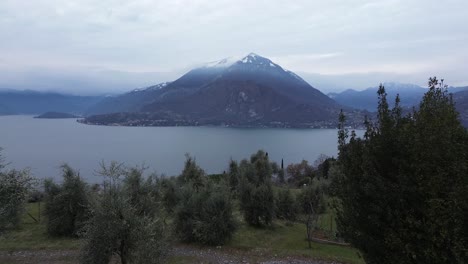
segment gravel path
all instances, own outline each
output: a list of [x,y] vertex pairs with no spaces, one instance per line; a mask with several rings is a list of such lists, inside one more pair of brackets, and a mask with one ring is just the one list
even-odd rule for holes
[[[280,257],[268,254],[264,251],[260,250],[254,250],[246,251],[220,248],[202,248],[194,246],[179,245],[172,248],[169,253],[169,256],[175,256],[188,257],[196,263],[211,264],[221,264],[236,263],[251,264],[255,263],[260,264],[340,264],[336,262],[330,262],[318,260],[311,260],[306,258],[292,257]],[[12,252],[6,251],[0,251],[0,263],[23,264],[29,263],[46,264],[68,264],[77,263],[79,252],[75,250],[21,250]]]

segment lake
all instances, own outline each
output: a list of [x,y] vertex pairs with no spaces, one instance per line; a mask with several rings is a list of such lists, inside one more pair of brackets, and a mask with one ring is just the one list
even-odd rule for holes
[[186,153],[190,153],[207,173],[221,173],[226,170],[230,159],[238,160],[249,157],[260,148],[268,152],[270,159],[279,163],[284,159],[284,164],[296,163],[304,159],[312,163],[322,154],[336,157],[337,149],[337,129],[286,129],[270,128],[248,129],[217,127],[130,127],[96,126],[81,124],[74,119],[35,119],[30,116],[0,116],[0,145],[3,149],[2,156],[11,164],[7,167],[19,169],[29,167],[34,176],[41,178],[49,177],[60,179],[59,166],[65,162],[80,172],[81,176],[90,182],[101,182],[101,178],[95,175],[95,171],[99,166],[100,161],[120,161],[130,166],[144,164],[149,167],[148,171],[168,175],[177,175],[182,171]]

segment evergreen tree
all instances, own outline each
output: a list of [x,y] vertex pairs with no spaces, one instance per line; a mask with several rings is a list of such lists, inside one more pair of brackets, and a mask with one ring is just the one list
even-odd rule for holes
[[435,78],[429,80],[429,90],[424,96],[418,109],[406,116],[402,115],[398,95],[393,110],[389,108],[384,87],[381,85],[378,91],[379,103],[376,124],[366,120],[366,131],[363,138],[357,138],[354,133],[349,134],[344,127],[344,115],[340,116],[338,167],[340,171],[333,185],[339,199],[337,224],[341,234],[362,252],[367,263],[466,263],[468,259],[467,241],[468,181],[468,133],[461,125],[451,97],[444,86]]

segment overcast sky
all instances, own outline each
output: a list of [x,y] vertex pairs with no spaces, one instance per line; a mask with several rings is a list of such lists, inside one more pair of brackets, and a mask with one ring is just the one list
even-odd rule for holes
[[271,59],[282,66],[297,73],[321,90],[343,90],[349,88],[361,89],[387,81],[409,82],[424,85],[428,77],[434,75],[445,78],[449,85],[468,85],[468,1],[464,0],[341,0],[301,0],[295,1],[255,0],[169,0],[165,1],[149,0],[66,0],[0,0],[0,88],[11,88],[67,91],[74,93],[118,92],[174,79],[196,65],[230,56],[237,56],[253,52]]

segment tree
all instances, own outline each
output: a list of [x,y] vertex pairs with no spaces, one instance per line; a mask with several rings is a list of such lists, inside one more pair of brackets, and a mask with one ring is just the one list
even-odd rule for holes
[[180,180],[182,184],[190,183],[194,187],[195,191],[197,191],[202,187],[204,186],[205,182],[205,173],[197,164],[195,159],[188,154],[186,154],[186,160],[184,165],[184,169],[182,172],[181,177],[179,177]]
[[245,221],[249,224],[257,227],[271,225],[274,217],[274,198],[273,189],[271,185],[272,184],[264,183],[257,186],[247,182],[243,182],[240,200],[241,205],[241,209],[243,213]]
[[327,179],[328,177],[329,172],[330,168],[332,165],[336,160],[335,158],[326,156],[326,155],[321,154],[318,159],[314,162],[314,166],[315,166],[317,171],[317,175],[319,178],[323,178]]
[[237,162],[233,160],[231,160],[229,164],[229,173],[228,171],[229,179],[229,184],[231,192],[235,192],[238,188],[239,182],[239,167]]
[[297,216],[297,211],[298,211],[296,200],[295,198],[289,189],[280,189],[278,192],[277,198],[275,203],[276,207],[276,215],[279,219],[283,219],[289,221],[295,221]]
[[121,164],[114,162],[107,166],[102,162],[100,173],[106,177],[105,190],[93,200],[91,205],[92,217],[87,221],[82,235],[84,239],[84,245],[81,252],[81,263],[108,263],[114,255],[119,257],[122,264],[131,263],[163,263],[167,250],[167,229],[160,216],[154,193],[148,186],[152,186],[152,179],[142,180],[142,168],[126,168]]
[[60,185],[55,184],[52,180],[45,181],[46,206],[44,213],[46,217],[47,233],[52,236],[76,236],[78,231],[82,228],[89,215],[88,206],[88,195],[87,197],[88,188],[85,182],[80,177],[78,172],[73,170],[69,165],[65,164],[61,166],[63,179],[63,183]]
[[240,185],[240,206],[244,216],[244,220],[249,224],[255,226],[259,226],[270,225],[274,217],[274,195],[271,180],[272,169],[267,154],[261,150],[251,156],[250,162],[246,160],[241,161],[239,168],[241,178]]
[[313,179],[315,174],[314,169],[311,165],[308,164],[308,161],[302,159],[301,163],[288,165],[286,170],[288,177],[288,182],[292,183],[299,186],[310,183],[312,179]]
[[175,177],[171,177],[173,178],[164,178],[160,179],[159,184],[159,189],[161,194],[161,200],[163,207],[167,213],[172,214],[174,211],[176,207],[179,202],[178,191]]
[[214,186],[209,184],[195,192],[190,184],[183,187],[180,202],[175,212],[174,229],[180,240],[186,242],[195,242],[208,245],[222,245],[231,238],[236,226],[232,207],[228,189],[220,185]]
[[0,233],[6,230],[18,227],[21,221],[21,216],[24,210],[24,206],[29,192],[34,184],[34,178],[32,178],[28,170],[19,171],[15,170],[4,171],[2,170],[5,166],[0,155]]
[[320,214],[324,213],[325,209],[325,202],[324,198],[323,191],[320,186],[315,186],[311,184],[303,188],[298,198],[298,202],[300,207],[300,212],[304,217],[301,219],[306,226],[306,232],[309,248],[311,248],[312,232],[318,228],[317,225],[318,218]]
[[467,217],[468,203],[468,133],[461,125],[451,97],[444,86],[435,77],[429,79],[429,90],[424,96],[418,108],[407,116],[403,116],[397,95],[393,109],[389,108],[384,87],[381,85],[378,91],[379,101],[376,124],[366,120],[366,131],[363,138],[357,138],[354,133],[349,134],[344,127],[344,115],[340,116],[338,167],[340,171],[335,177],[334,188],[339,201],[337,205],[338,213],[337,224],[341,234],[361,251],[367,263],[466,263],[468,259],[468,221]]

